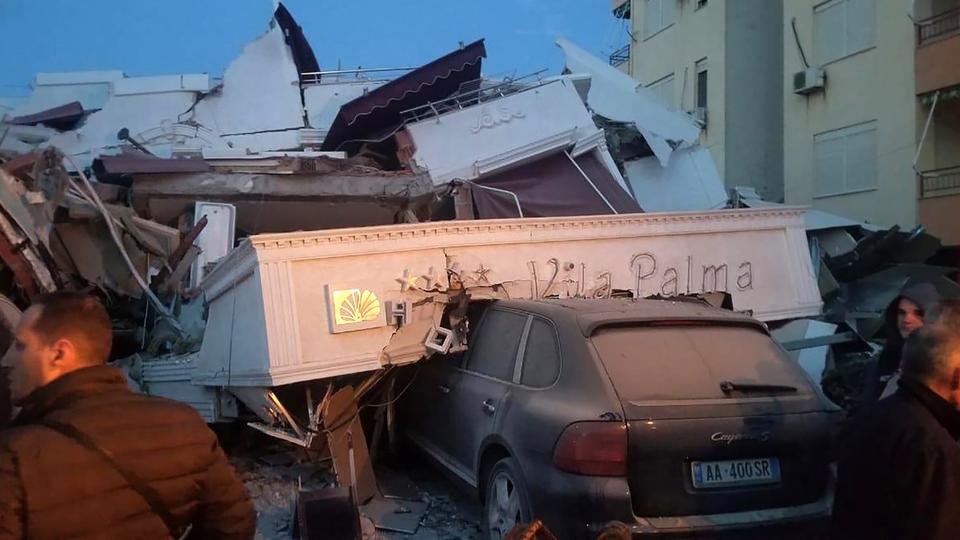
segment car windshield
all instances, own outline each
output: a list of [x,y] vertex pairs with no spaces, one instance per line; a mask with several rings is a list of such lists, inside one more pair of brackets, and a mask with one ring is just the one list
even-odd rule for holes
[[601,328],[590,338],[617,391],[624,400],[679,400],[799,394],[812,393],[809,381],[799,367],[764,333],[748,327],[712,325],[685,325],[681,326],[640,326]]

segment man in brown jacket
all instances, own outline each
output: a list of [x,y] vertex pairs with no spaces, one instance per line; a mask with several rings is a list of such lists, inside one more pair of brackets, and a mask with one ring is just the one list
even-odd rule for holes
[[98,300],[73,293],[56,293],[40,299],[24,313],[3,364],[10,369],[11,400],[21,408],[11,428],[0,433],[0,539],[164,539],[189,534],[189,538],[218,539],[251,539],[255,531],[255,516],[247,490],[228,463],[213,432],[190,406],[129,391],[123,372],[105,364],[111,347],[111,322]]

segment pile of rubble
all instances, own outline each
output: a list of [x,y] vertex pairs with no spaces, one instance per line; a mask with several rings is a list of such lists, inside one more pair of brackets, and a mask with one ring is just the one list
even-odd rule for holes
[[[691,115],[670,110],[628,76],[562,38],[557,43],[567,58],[562,75],[492,79],[482,76],[483,40],[467,44],[416,69],[322,71],[293,16],[280,4],[267,32],[248,45],[218,81],[202,74],[131,78],[115,71],[37,75],[32,95],[11,107],[0,123],[0,337],[7,337],[25,307],[39,294],[60,289],[95,290],[104,300],[116,324],[115,354],[125,360],[133,385],[191,403],[211,421],[225,411],[267,434],[311,448],[327,444],[335,476],[312,475],[301,487],[364,482],[352,472],[344,482],[345,443],[337,435],[359,428],[357,401],[391,402],[393,381],[382,370],[364,380],[350,373],[333,384],[299,386],[305,396],[282,395],[309,412],[305,423],[282,405],[276,380],[234,388],[219,384],[190,386],[213,298],[206,298],[200,284],[210,276],[232,284],[219,287],[218,296],[258,270],[231,271],[259,255],[244,238],[256,235],[455,220],[579,216],[783,207],[744,187],[728,195],[708,150],[699,145],[701,126]],[[822,381],[833,400],[846,405],[856,397],[858,371],[883,338],[880,314],[904,285],[932,281],[944,296],[959,294],[954,267],[935,265],[940,244],[920,230],[883,229],[817,211],[808,211],[805,226],[813,267],[791,270],[815,275],[825,307],[819,316],[771,323],[774,334],[815,381]],[[305,472],[293,464],[261,468],[238,457],[238,465],[256,494],[269,534],[286,534],[290,505]],[[423,275],[401,274],[400,292],[424,293],[410,306],[424,307],[441,284],[469,273],[448,263]],[[703,266],[702,291],[691,290],[692,257],[686,256],[688,293],[707,292],[707,270],[725,291],[733,263]],[[581,273],[575,294],[586,295],[586,267],[552,258],[553,275]],[[409,337],[398,328],[414,315],[405,303],[383,304],[399,330],[388,337]],[[541,280],[534,262],[531,282],[535,297],[550,296],[553,279]],[[505,285],[491,282],[482,261],[471,279],[487,293]],[[668,266],[660,292],[677,291],[679,269]],[[609,272],[593,293],[608,296],[616,292]],[[753,289],[752,263],[744,261],[742,280],[744,290]],[[375,433],[390,429],[389,414],[377,414]],[[423,334],[401,347],[424,352]],[[801,306],[804,315],[820,306],[811,284],[812,301]],[[639,294],[643,267],[630,262]],[[360,468],[373,472],[363,443]],[[377,489],[357,486],[365,502]],[[452,295],[461,309],[466,310],[467,295]],[[278,274],[262,277],[264,283],[286,279]],[[234,336],[236,296],[228,336]],[[148,388],[146,372],[160,374]],[[351,398],[331,406],[345,390]],[[259,297],[247,307],[265,309]],[[311,391],[325,392],[318,405]],[[328,422],[340,413],[351,420]]]

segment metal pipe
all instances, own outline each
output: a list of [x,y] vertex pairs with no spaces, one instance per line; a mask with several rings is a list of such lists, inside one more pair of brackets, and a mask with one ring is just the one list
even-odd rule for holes
[[99,196],[90,181],[84,173],[68,155],[63,156],[75,169],[88,190],[95,205],[102,215],[112,238],[134,278],[147,297],[161,314],[166,317],[177,332],[182,332],[182,328],[169,310],[152,291],[139,273],[126,250],[113,222],[113,218],[105,208]]
[[928,116],[917,148],[913,162],[913,168],[916,174],[923,176],[923,175],[917,168],[917,164],[932,120],[939,98],[940,92],[938,89],[934,96]]
[[504,194],[511,196],[514,200],[517,207],[518,213],[520,218],[524,217],[520,203],[519,199],[515,193],[507,190],[478,184],[469,180],[458,179],[455,181],[458,181],[480,188]]
[[346,70],[333,70],[301,73],[301,76],[305,76],[320,75],[318,76],[329,75],[361,73],[385,72],[394,71],[409,71],[419,69],[416,67],[399,67],[395,68],[361,68]]
[[619,214],[619,213],[598,188],[594,183],[586,174],[580,166],[566,149],[564,153],[576,168],[597,194],[614,214]]

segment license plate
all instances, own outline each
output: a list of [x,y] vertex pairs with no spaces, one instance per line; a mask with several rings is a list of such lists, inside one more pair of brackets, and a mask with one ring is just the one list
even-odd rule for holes
[[691,462],[693,486],[697,488],[706,488],[766,484],[780,482],[780,470],[778,458],[756,458],[739,460]]

